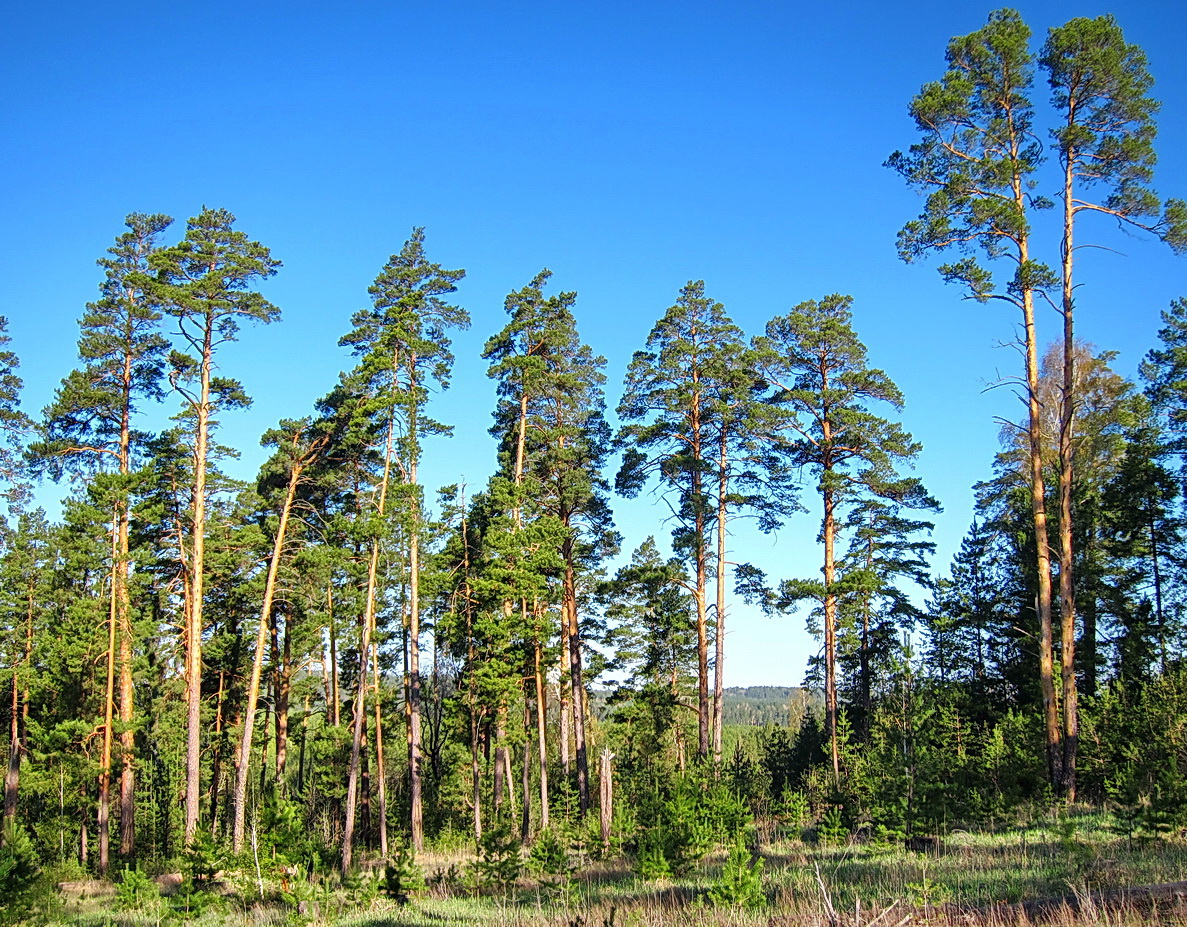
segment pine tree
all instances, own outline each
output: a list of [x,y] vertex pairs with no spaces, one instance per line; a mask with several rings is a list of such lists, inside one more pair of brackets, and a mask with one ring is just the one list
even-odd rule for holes
[[[1177,250],[1187,249],[1187,204],[1169,200],[1160,220],[1160,200],[1149,186],[1156,158],[1154,147],[1156,102],[1147,95],[1152,83],[1141,48],[1126,43],[1121,30],[1111,15],[1094,19],[1078,18],[1050,31],[1039,61],[1048,73],[1055,107],[1064,122],[1054,133],[1063,170],[1063,220],[1061,277],[1063,330],[1063,376],[1059,428],[1061,665],[1063,741],[1060,788],[1069,801],[1075,801],[1077,748],[1079,735],[1075,649],[1076,625],[1075,551],[1073,542],[1074,422],[1077,408],[1074,321],[1074,263],[1076,222],[1083,212],[1096,212],[1160,235]],[[1108,191],[1104,199],[1089,199],[1087,189],[1096,187]]]
[[[894,152],[887,163],[915,187],[929,194],[923,214],[903,228],[898,239],[900,255],[908,262],[935,252],[956,248],[966,256],[938,268],[945,280],[961,285],[977,301],[1001,300],[1021,312],[1029,443],[1028,476],[1035,548],[1039,628],[1039,674],[1045,729],[1045,753],[1052,785],[1062,782],[1063,732],[1055,680],[1050,556],[1042,456],[1041,406],[1038,394],[1039,359],[1034,310],[1035,295],[1056,284],[1051,270],[1033,259],[1030,214],[1051,204],[1033,193],[1034,174],[1043,160],[1042,146],[1034,133],[1031,94],[1035,62],[1028,46],[1031,33],[1016,11],[1004,9],[991,13],[986,27],[950,41],[946,53],[948,70],[940,81],[925,85],[909,106],[922,139],[906,153]],[[991,261],[1004,257],[1014,267],[1003,292],[998,290],[992,271],[969,252],[978,249]]]
[[[393,254],[369,290],[373,305],[352,317],[354,329],[340,341],[361,358],[348,380],[362,398],[362,411],[387,432],[383,474],[374,515],[381,520],[386,516],[388,485],[393,464],[398,470],[397,505],[407,546],[408,569],[407,650],[407,697],[409,728],[410,822],[413,852],[423,850],[423,784],[420,680],[421,538],[423,530],[423,492],[418,471],[423,437],[450,433],[450,429],[426,416],[425,410],[432,388],[447,388],[453,361],[448,330],[469,327],[469,317],[465,310],[444,302],[465,274],[464,270],[447,270],[425,258],[423,228],[416,228],[399,254]],[[373,565],[368,578],[368,613],[373,623],[377,576]],[[372,542],[371,557],[376,567],[380,548],[378,538]],[[361,687],[356,714],[356,729],[363,699]],[[344,856],[344,868],[349,867],[349,849]],[[367,674],[365,666],[360,675],[360,687]],[[380,832],[386,845],[386,829]]]
[[848,578],[838,575],[836,547],[842,509],[864,498],[887,499],[905,508],[938,508],[917,478],[901,476],[897,468],[911,465],[921,447],[898,424],[876,416],[869,406],[885,402],[898,411],[902,406],[901,392],[883,371],[867,367],[866,350],[851,327],[851,297],[836,295],[799,304],[787,315],[768,322],[765,335],[754,340],[760,372],[772,391],[768,401],[783,412],[782,427],[784,446],[794,465],[807,467],[819,477],[817,487],[823,506],[821,533],[824,548],[823,581],[787,580],[781,584],[777,603],[785,609],[804,597],[817,600],[823,608],[826,729],[830,740],[834,780],[840,782],[838,727],[837,656],[838,602],[841,594],[875,592],[880,584],[864,570]]
[[616,441],[625,451],[615,485],[619,492],[633,498],[652,478],[659,480],[660,488],[678,523],[673,535],[676,548],[692,565],[698,648],[698,758],[709,759],[713,719],[709,691],[708,626],[708,580],[710,572],[710,547],[716,511],[724,512],[728,497],[713,476],[727,472],[718,462],[722,439],[728,444],[728,433],[715,418],[726,412],[730,392],[746,349],[739,329],[727,318],[723,305],[705,296],[704,281],[691,281],[683,287],[677,301],[653,327],[645,350],[636,352],[626,374],[618,415],[624,423]]
[[0,559],[1,589],[4,595],[0,600],[0,648],[0,680],[9,708],[9,741],[4,786],[3,817],[0,827],[0,836],[10,833],[17,820],[21,764],[28,751],[31,691],[38,674],[34,659],[34,646],[45,623],[44,608],[48,598],[46,572],[54,557],[50,536],[51,530],[43,511],[39,509],[21,514],[14,526],[4,528],[4,551]]
[[303,486],[311,479],[313,470],[326,452],[332,437],[330,422],[305,420],[282,421],[277,428],[266,433],[260,443],[277,448],[276,454],[265,464],[260,488],[273,490],[280,499],[271,552],[267,559],[267,568],[251,672],[244,711],[244,722],[237,765],[237,777],[232,803],[232,846],[235,853],[241,850],[246,817],[247,786],[251,765],[251,753],[265,646],[269,630],[273,627],[275,602],[282,559],[289,544],[289,526]]
[[139,464],[144,436],[133,427],[139,403],[160,399],[163,356],[167,343],[159,331],[160,307],[144,286],[149,258],[157,249],[158,238],[173,221],[167,216],[133,213],[124,220],[129,230],[118,237],[108,256],[97,262],[105,271],[101,300],[88,305],[80,324],[79,357],[86,365],[69,374],[44,412],[43,439],[31,449],[53,476],[59,477],[64,469],[80,474],[113,473],[118,477],[107,486],[112,498],[110,607],[108,641],[108,686],[100,774],[98,819],[99,871],[106,874],[109,863],[109,802],[116,667],[119,674],[119,719],[121,726],[120,855],[128,860],[134,852],[135,778],[133,715],[133,634],[129,588],[130,551],[129,533],[133,471]]
[[[509,324],[488,342],[484,355],[492,361],[491,374],[500,380],[500,403],[495,430],[509,450],[514,439],[512,479],[535,488],[535,506],[559,529],[560,634],[563,666],[567,673],[570,697],[561,708],[571,718],[574,737],[579,810],[583,815],[590,806],[584,680],[583,629],[579,614],[582,583],[604,558],[618,549],[601,472],[611,448],[610,432],[604,418],[604,358],[598,357],[580,339],[572,309],[577,295],[568,291],[545,299],[542,289],[551,275],[545,270],[526,288],[508,297]],[[536,634],[531,675],[534,679],[543,827],[548,820],[546,740],[544,734],[545,673],[542,664],[543,634]]]
[[210,458],[212,431],[222,410],[245,407],[250,401],[236,380],[215,375],[215,356],[220,346],[235,340],[242,319],[268,323],[278,320],[280,311],[250,287],[276,272],[279,265],[266,248],[232,227],[236,217],[226,210],[207,209],[188,222],[185,237],[178,245],[154,252],[148,262],[156,277],[147,290],[177,322],[184,351],[173,350],[168,359],[170,385],[182,398],[183,417],[193,431],[192,455],[193,461],[192,504],[182,556],[186,584],[184,623],[187,719],[186,772],[184,834],[187,845],[193,839],[199,816],[201,764],[201,699],[203,612],[206,592],[207,470]]
[[[625,681],[616,689],[611,701],[628,703],[617,710],[614,716],[642,729],[629,742],[632,754],[637,749],[643,762],[653,755],[670,754],[675,766],[683,771],[685,764],[685,743],[680,708],[694,707],[686,700],[696,679],[697,658],[693,600],[687,577],[678,561],[664,561],[653,538],[648,538],[632,555],[630,562],[619,569],[603,590],[607,617],[612,623],[611,637],[615,650],[617,668],[628,672]],[[629,753],[623,760],[629,763],[636,758]]]
[[933,588],[927,558],[934,552],[935,544],[919,535],[931,532],[934,524],[925,520],[908,517],[900,504],[873,496],[856,502],[849,513],[846,528],[850,533],[849,548],[837,564],[839,574],[851,580],[862,574],[865,581],[853,584],[857,591],[838,602],[842,626],[839,660],[843,668],[856,670],[851,674],[856,686],[856,697],[852,700],[859,740],[868,744],[874,705],[874,680],[876,663],[885,668],[898,647],[899,636],[906,629],[913,629],[921,612],[900,584],[906,582],[923,591]]
[[[505,562],[491,577],[505,588],[503,609],[508,620],[515,611],[531,658],[525,657],[525,706],[529,699],[527,679],[532,679],[536,706],[536,732],[543,822],[549,819],[544,721],[542,652],[548,635],[542,616],[554,602],[553,563],[562,573],[561,553],[568,534],[561,511],[572,492],[563,452],[556,456],[551,438],[533,433],[536,427],[561,435],[573,411],[561,379],[568,376],[570,390],[589,390],[588,369],[574,377],[570,352],[579,346],[571,310],[577,294],[566,291],[546,298],[542,292],[552,274],[545,268],[524,288],[510,293],[505,300],[509,323],[486,342],[482,356],[489,361],[488,376],[498,381],[498,400],[491,433],[500,440],[499,471],[490,483],[489,498],[505,515],[489,523],[488,537]],[[568,730],[571,722],[575,745],[580,812],[585,814],[589,799],[583,684],[580,673],[573,677],[573,649],[565,647],[572,697],[561,704],[564,771],[568,775]],[[569,601],[567,582],[560,597],[561,637],[567,642],[576,618],[576,600]],[[550,510],[543,501],[549,490],[556,490]],[[526,792],[522,837],[527,838]],[[525,751],[524,786],[526,791],[528,771]],[[535,555],[542,545],[548,549],[543,557]],[[580,666],[579,635],[575,655]],[[554,416],[547,411],[551,399]]]

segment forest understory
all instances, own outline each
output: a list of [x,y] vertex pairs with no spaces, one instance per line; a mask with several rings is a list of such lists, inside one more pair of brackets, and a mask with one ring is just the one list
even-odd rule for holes
[[917,849],[860,835],[837,836],[821,825],[799,827],[771,818],[748,830],[749,847],[743,855],[715,847],[681,876],[645,878],[635,854],[584,846],[579,837],[522,850],[514,840],[500,853],[488,843],[478,855],[464,849],[430,849],[415,861],[403,851],[393,860],[361,859],[358,875],[342,881],[335,872],[307,881],[265,855],[257,867],[253,854],[219,861],[224,867],[195,882],[193,871],[149,875],[129,869],[116,881],[59,878],[71,874],[66,866],[45,872],[39,898],[31,899],[20,923],[131,926],[174,922],[256,925],[500,925],[526,924],[565,927],[655,927],[672,924],[765,924],[771,927],[905,927],[908,923],[957,926],[1187,924],[1187,844],[1180,836],[1156,838],[1132,831],[1124,816],[1081,808],[1050,813],[1032,822],[997,829],[953,830],[941,838],[916,843]]

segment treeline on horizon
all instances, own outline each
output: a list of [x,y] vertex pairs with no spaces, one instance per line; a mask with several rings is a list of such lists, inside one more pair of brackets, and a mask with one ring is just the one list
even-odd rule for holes
[[[1075,256],[1103,215],[1181,249],[1187,244],[1187,206],[1153,193],[1155,114],[1144,57],[1108,15],[1053,28],[1038,53],[1018,13],[997,10],[982,29],[948,43],[946,72],[910,102],[919,140],[887,163],[927,198],[898,240],[906,261],[952,252],[940,271],[964,295],[1017,310],[1027,417],[1006,430],[961,549],[944,575],[933,575],[929,534],[938,505],[911,469],[921,446],[895,420],[904,400],[888,374],[870,364],[843,294],[804,301],[757,333],[743,333],[699,281],[687,282],[628,366],[613,433],[606,420],[604,362],[578,335],[573,292],[550,292],[548,270],[505,298],[506,325],[487,340],[482,356],[497,387],[495,473],[479,492],[421,468],[423,439],[450,434],[433,416],[433,395],[450,384],[450,335],[471,321],[450,299],[465,272],[430,261],[420,228],[383,267],[341,341],[355,359],[307,416],[279,421],[261,440],[273,451],[252,484],[222,472],[217,424],[250,401],[219,355],[245,323],[277,323],[281,313],[257,289],[280,265],[222,209],[204,209],[171,245],[169,216],[133,214],[101,264],[100,294],[80,319],[79,362],[39,417],[20,411],[16,354],[0,353],[1,470],[8,507],[0,552],[0,713],[8,738],[2,851],[109,872],[116,861],[164,867],[197,847],[238,853],[262,840],[270,864],[349,874],[362,853],[556,836],[635,855],[653,872],[682,863],[676,831],[694,817],[734,831],[753,815],[782,815],[892,837],[1004,820],[1054,801],[1112,803],[1134,827],[1161,833],[1187,825],[1184,638],[1187,526],[1182,469],[1187,411],[1187,299],[1175,300],[1135,384],[1109,368],[1113,355],[1075,340]],[[735,595],[776,614],[803,609],[822,646],[808,673],[820,696],[789,690],[791,723],[744,733],[727,726],[724,678],[729,603]],[[733,518],[754,519],[764,531],[819,531],[822,570],[812,577],[772,577],[728,559],[727,538]],[[612,520],[612,496],[656,493],[656,524],[671,525],[673,557],[641,537],[625,548]],[[70,480],[59,523],[31,505],[37,479]],[[176,404],[173,426],[147,433],[141,410],[157,400]],[[1038,76],[1050,83],[1056,123],[1035,124]],[[1032,232],[1034,212],[1063,209],[1056,237]],[[604,719],[590,711],[591,687],[613,673]],[[1033,192],[1038,176],[1061,178],[1064,197],[1052,204]],[[1055,319],[1062,337],[1043,352],[1038,327]],[[823,513],[818,524],[796,516],[810,500]]]

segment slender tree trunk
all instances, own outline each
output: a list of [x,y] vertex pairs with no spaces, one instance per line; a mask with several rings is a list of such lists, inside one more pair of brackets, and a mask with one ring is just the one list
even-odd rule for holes
[[[134,679],[133,633],[130,602],[130,504],[125,491],[117,503],[118,522],[113,580],[113,594],[119,631],[119,705],[121,766],[119,788],[120,824],[120,855],[126,863],[135,856],[135,782]],[[122,399],[120,440],[118,453],[120,474],[126,478],[130,472],[132,435],[131,427],[132,395],[134,384],[133,356],[125,352],[121,374]]]
[[361,823],[360,828],[364,845],[370,848],[373,844],[374,833],[372,815],[372,786],[370,766],[371,751],[369,739],[367,718],[364,710],[362,732],[362,741],[360,753],[359,800],[359,815]]
[[537,634],[534,650],[534,681],[535,689],[538,762],[540,783],[541,829],[547,829],[550,823],[549,806],[549,795],[547,761],[546,716],[547,710],[546,691],[542,662],[542,645]]
[[559,718],[559,753],[563,778],[567,782],[570,776],[571,762],[571,730],[572,708],[571,686],[568,685],[568,665],[570,658],[568,642],[568,627],[567,616],[562,615],[561,628],[561,655],[559,663],[558,688]]
[[121,761],[119,793],[120,815],[120,855],[127,862],[135,857],[135,792],[136,758],[134,721],[133,632],[129,596],[129,517],[126,503],[121,510],[119,541],[119,569],[116,576],[120,589],[118,602],[119,644],[119,717],[122,729],[120,733]]
[[613,810],[612,753],[608,750],[603,750],[601,754],[601,760],[599,780],[600,812],[600,827],[604,853],[610,850],[611,829]]
[[288,484],[269,563],[257,632],[255,649],[248,688],[233,804],[232,827],[232,846],[235,853],[241,852],[244,837],[247,790],[250,766],[250,760],[263,666],[264,651],[273,618],[273,606],[280,563],[286,539],[288,522],[303,468],[294,466],[289,475]]
[[[375,622],[375,607],[380,549],[379,539],[373,539],[371,544],[360,651],[360,669],[354,711],[351,757],[349,768],[341,870],[344,875],[349,872],[352,861],[352,847],[358,798],[359,762],[365,718],[365,698],[368,681],[368,665]],[[395,420],[389,417],[385,449],[384,466],[379,492],[377,515],[381,520],[384,514],[393,453]]]
[[473,628],[472,596],[470,586],[470,548],[466,510],[467,503],[463,486],[460,509],[461,517],[463,561],[462,605],[465,618],[467,646],[467,697],[470,719],[471,781],[471,800],[475,843],[482,840],[482,767],[480,753],[480,739],[482,711],[479,705],[476,675],[477,657]]
[[337,646],[336,627],[334,617],[332,577],[327,583],[327,613],[330,661],[329,677],[331,689],[331,716],[333,725],[337,728],[341,724],[340,709],[339,665],[337,655]]
[[1045,748],[1050,783],[1058,790],[1062,785],[1062,767],[1061,719],[1055,684],[1050,557],[1042,460],[1041,408],[1038,393],[1038,364],[1034,322],[1032,294],[1028,290],[1024,294],[1024,320],[1029,412],[1029,451],[1031,503],[1035,534],[1037,570],[1037,598],[1036,605],[1039,621],[1039,670],[1045,733]]
[[341,868],[343,875],[348,874],[351,868],[360,771],[360,761],[366,713],[365,706],[371,650],[371,638],[374,621],[372,593],[378,566],[379,546],[377,541],[372,541],[368,570],[368,592],[362,624],[360,650],[360,669],[353,708],[352,743],[348,777]]
[[[695,593],[698,666],[698,760],[708,760],[710,753],[711,706],[709,694],[708,645],[707,628],[707,560],[705,547],[706,527],[702,501],[702,480],[699,470],[692,473],[692,495],[695,508],[694,525]],[[702,461],[699,392],[692,411],[692,455],[695,466]],[[694,386],[698,379],[694,373]]]
[[522,803],[520,827],[521,842],[525,845],[529,842],[531,830],[531,776],[530,772],[531,764],[531,738],[527,734],[531,727],[531,702],[529,694],[529,681],[525,677],[523,688],[524,705],[523,710],[523,723],[525,735],[523,746],[523,759],[521,771],[521,799]]
[[375,694],[374,703],[375,751],[378,807],[377,814],[381,857],[386,859],[388,855],[386,774],[386,770],[382,716],[381,680],[379,666],[378,641],[373,643],[372,665],[374,670],[373,685]]
[[196,434],[193,460],[194,465],[188,607],[185,614],[186,662],[186,778],[184,816],[184,840],[187,847],[192,841],[198,825],[201,770],[201,715],[202,637],[204,606],[204,563],[206,520],[206,478],[211,407],[210,396],[212,368],[214,316],[208,312],[204,331],[199,399],[194,410],[196,417]]
[[586,735],[584,703],[584,685],[580,631],[577,612],[575,571],[573,565],[575,555],[571,536],[567,536],[564,542],[564,556],[565,564],[563,584],[562,619],[568,625],[569,671],[573,705],[573,728],[575,747],[575,755],[580,815],[584,817],[590,806],[589,792],[588,755]]
[[495,734],[495,753],[493,773],[493,805],[497,816],[502,807],[508,774],[507,751],[506,743],[505,724],[506,709],[505,705],[500,705],[496,711]]
[[[1062,762],[1059,788],[1068,802],[1075,802],[1078,740],[1078,698],[1075,655],[1076,641],[1076,605],[1075,600],[1073,526],[1074,449],[1073,444],[1076,397],[1076,378],[1074,332],[1073,243],[1075,207],[1072,200],[1075,157],[1067,157],[1065,167],[1064,190],[1064,229],[1062,253],[1063,377],[1060,414],[1059,465],[1060,523],[1059,527],[1060,561],[1059,575],[1061,616]],[[1070,118],[1075,119],[1073,107]]]
[[112,524],[110,589],[106,659],[106,677],[104,693],[104,726],[98,792],[97,826],[99,841],[99,875],[105,877],[109,869],[110,835],[110,793],[114,734],[116,661],[118,613],[117,573],[119,556],[118,541],[119,512],[117,507]]
[[[419,532],[421,516],[416,451],[411,454],[409,480],[412,486],[412,499],[409,529],[409,588],[408,693],[410,805],[410,824],[412,849],[416,853],[424,852],[423,820],[423,780],[420,660],[419,561]],[[413,413],[409,426],[411,435],[416,435],[417,419]]]
[[285,614],[284,619],[281,655],[277,671],[276,724],[275,781],[278,788],[283,786],[287,763],[287,752],[289,737],[289,714],[292,680],[291,649],[291,614]]
[[[226,671],[220,670],[218,676],[218,687],[215,704],[214,742],[216,747],[212,752],[211,771],[208,802],[211,825],[210,830],[212,835],[217,835],[219,822],[219,808],[222,777],[223,748],[225,739],[224,712],[224,703]],[[234,764],[237,772],[238,766],[237,760]]]
[[728,427],[723,423],[719,443],[717,514],[715,664],[714,697],[713,758],[715,767],[720,771],[723,748],[723,720],[726,608],[725,596],[727,500],[728,482]]
[[[836,642],[837,608],[836,596],[831,590],[836,580],[835,557],[835,501],[832,490],[826,488],[823,492],[823,513],[822,532],[824,548],[824,619],[825,641],[824,651],[826,732],[829,740],[829,750],[835,786],[840,786],[840,769],[838,727],[838,708],[836,666]],[[826,420],[824,442],[827,447],[830,440],[830,425]]]
[[[870,731],[872,708],[872,685],[870,659],[870,594],[862,592],[862,622],[859,657],[860,693],[862,709],[861,742],[867,746],[870,742]],[[874,541],[872,536],[867,540],[866,559],[866,570],[873,570],[873,553]]]

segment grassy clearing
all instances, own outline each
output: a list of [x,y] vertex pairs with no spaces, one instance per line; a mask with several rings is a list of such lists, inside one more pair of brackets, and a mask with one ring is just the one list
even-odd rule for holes
[[[907,924],[964,924],[988,927],[1036,923],[1075,925],[1187,924],[1187,904],[1174,898],[1100,900],[1100,894],[1187,879],[1187,844],[1178,839],[1136,840],[1120,835],[1110,819],[1100,814],[1058,818],[997,833],[955,831],[936,852],[913,853],[897,847],[855,843],[825,848],[787,834],[762,847],[764,903],[752,910],[712,906],[707,890],[720,878],[726,853],[713,853],[686,877],[649,882],[636,874],[627,858],[588,863],[565,876],[521,878],[503,892],[476,888],[469,857],[457,852],[425,854],[419,861],[429,886],[402,906],[381,894],[378,874],[345,887],[328,881],[320,885],[266,885],[262,896],[253,879],[229,873],[216,889],[168,898],[153,892],[129,899],[128,894],[60,900],[30,913],[28,922],[77,924],[81,927],[135,927],[184,922],[204,927],[294,925],[337,927],[513,927],[684,927],[691,924],[784,927],[902,927]],[[1038,899],[1069,899],[1040,909],[1031,903]]]

